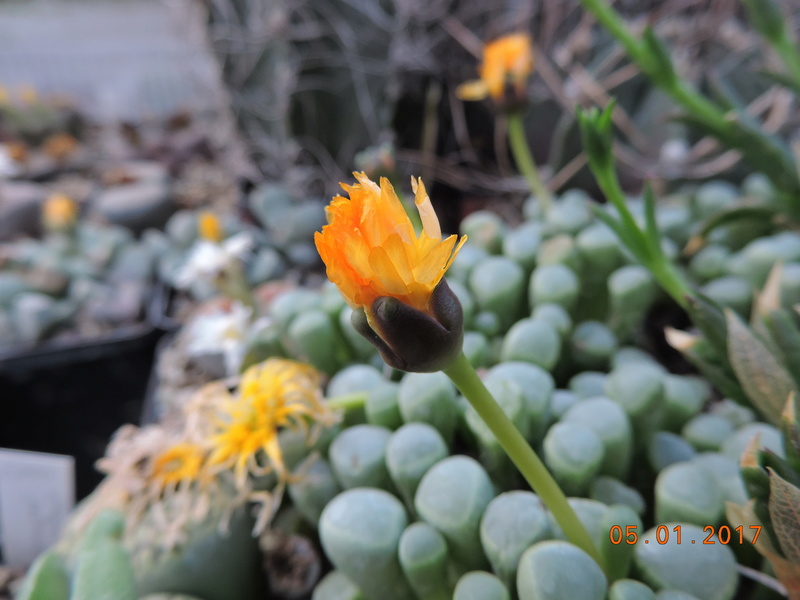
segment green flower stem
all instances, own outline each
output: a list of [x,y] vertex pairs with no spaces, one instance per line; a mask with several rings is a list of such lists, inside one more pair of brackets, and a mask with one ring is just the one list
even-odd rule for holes
[[552,199],[549,191],[542,182],[528,145],[521,113],[517,111],[507,114],[507,132],[511,149],[520,172],[526,177],[532,194],[538,198],[544,212],[547,212],[552,204]]
[[[752,167],[765,173],[779,189],[785,191],[784,198],[795,215],[800,214],[800,203],[796,199],[800,189],[800,182],[791,151],[776,138],[749,124],[747,119],[711,101],[700,93],[693,85],[676,75],[668,55],[656,55],[645,39],[640,39],[631,34],[624,21],[606,0],[580,0],[582,5],[613,35],[644,74],[676,101],[687,112],[687,120],[719,140],[723,145],[739,150]],[[776,50],[782,57],[791,77],[796,80],[800,75],[800,59],[792,43],[776,44]]]
[[654,83],[670,92],[685,108],[696,116],[715,126],[725,126],[724,117],[714,104],[701,95],[692,87],[680,79],[672,80],[659,78],[655,68],[655,63],[651,60],[645,44],[631,34],[626,24],[605,0],[580,0],[584,7],[592,13],[595,17],[617,40],[624,48],[629,57],[634,60],[642,71],[653,79]]
[[624,193],[621,188],[612,163],[605,167],[600,167],[590,162],[591,169],[605,197],[618,210],[624,229],[633,240],[625,240],[631,251],[641,260],[643,254],[647,252],[647,242],[644,235],[639,228],[626,203]]
[[456,385],[491,430],[505,451],[530,485],[551,512],[569,540],[588,554],[604,569],[603,562],[588,533],[569,504],[564,494],[545,466],[512,422],[493,398],[466,357],[462,352],[444,372]]
[[800,51],[786,32],[773,44],[774,49],[780,57],[783,63],[788,75],[795,86],[800,90]]
[[331,408],[338,409],[342,409],[345,411],[361,408],[366,404],[367,394],[363,392],[356,392],[358,393],[344,394],[327,399],[327,405]]
[[666,292],[685,310],[688,306],[688,298],[694,297],[694,292],[689,288],[672,263],[663,261],[656,264],[646,265],[655,278]]
[[641,263],[649,270],[660,285],[682,308],[687,309],[687,298],[695,295],[672,263],[664,254],[660,245],[660,235],[654,224],[645,231],[640,228],[626,204],[624,194],[619,184],[613,165],[605,167],[590,163],[594,175],[607,200],[612,203],[619,213],[621,221],[619,229],[615,228],[619,234],[621,230],[625,235],[620,235],[621,239]]

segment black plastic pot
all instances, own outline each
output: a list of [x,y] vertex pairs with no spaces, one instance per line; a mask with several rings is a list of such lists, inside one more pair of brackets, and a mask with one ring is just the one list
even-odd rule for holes
[[156,343],[163,332],[149,324],[140,324],[117,330],[99,339],[73,344],[48,345],[38,349],[0,355],[0,447],[73,455],[76,466],[76,493],[79,500],[89,494],[103,477],[94,468],[95,461],[102,456],[113,432],[123,424],[139,422]]

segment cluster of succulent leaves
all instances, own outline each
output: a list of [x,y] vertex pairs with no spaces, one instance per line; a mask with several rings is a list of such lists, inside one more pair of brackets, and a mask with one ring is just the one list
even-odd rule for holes
[[[631,239],[638,235],[643,247],[654,249],[649,267],[654,277],[681,300],[695,328],[693,334],[670,329],[666,334],[671,343],[714,384],[720,392],[742,404],[753,406],[766,421],[782,426],[784,439],[781,455],[761,446],[757,436],[741,459],[742,472],[751,501],[745,506],[728,506],[728,519],[740,527],[762,523],[770,538],[755,547],[770,561],[776,574],[792,597],[797,593],[799,563],[794,541],[800,524],[797,509],[800,495],[797,453],[798,427],[795,404],[800,382],[798,375],[800,340],[796,299],[790,290],[798,267],[796,249],[790,249],[798,240],[795,232],[785,231],[752,240],[737,252],[731,253],[718,243],[704,243],[689,264],[689,272],[696,277],[690,285],[688,277],[681,277],[676,265],[663,251],[661,234],[653,212],[644,229],[605,217],[605,221],[623,238],[631,233],[627,245],[643,264],[649,264],[646,252],[637,253]],[[729,237],[745,224],[739,221],[720,227],[719,214],[725,207],[718,207],[708,218],[715,226],[701,223],[694,234],[708,234],[711,239]],[[655,210],[651,195],[645,198],[645,212]],[[620,213],[629,215],[628,206],[614,202]],[[705,276],[727,274],[704,283]],[[594,164],[594,170],[603,172],[603,167]],[[750,324],[742,318],[751,313]],[[754,295],[752,291],[762,287],[762,292]]]
[[45,144],[47,139],[54,135],[66,133],[77,135],[82,124],[74,108],[69,103],[40,97],[34,89],[7,90],[3,87],[0,91],[0,133],[3,137],[32,145]]
[[219,501],[215,496],[211,517],[190,530],[187,542],[178,549],[165,551],[152,541],[164,530],[155,513],[155,507],[132,535],[125,532],[125,515],[118,511],[109,509],[99,513],[79,535],[72,537],[68,533],[59,545],[39,556],[30,568],[28,575],[16,597],[31,600],[96,600],[100,598],[114,598],[120,600],[184,600],[262,597],[263,585],[259,580],[260,566],[256,558],[257,541],[251,534],[253,520],[241,509],[226,519],[227,527],[222,533],[219,524],[222,517]]
[[[156,317],[162,325],[160,310],[172,311],[167,316],[174,317],[179,307],[149,307],[155,283],[159,281],[168,288],[177,287],[178,277],[189,261],[193,247],[199,241],[198,224],[201,212],[194,210],[182,210],[174,214],[163,231],[148,229],[137,240],[126,228],[95,223],[80,217],[70,231],[46,232],[40,239],[24,238],[2,244],[4,260],[0,276],[0,349],[15,351],[58,337],[72,341],[85,340],[120,327],[140,323],[148,316]],[[260,227],[245,222],[231,215],[219,217],[224,239],[245,231],[253,240],[245,262],[247,286],[253,287],[285,276],[291,268],[299,273],[317,269],[320,261],[311,241],[312,233],[324,223],[324,212],[320,201],[297,203],[280,186],[264,186],[255,190],[250,196],[250,207]],[[218,296],[220,292],[209,279],[195,278],[186,292],[193,303]]]
[[[511,229],[491,212],[472,213],[462,224],[470,238],[449,272],[448,281],[461,300],[465,315],[465,353],[476,367],[488,369],[483,380],[544,459],[596,541],[609,567],[606,575],[587,566],[585,582],[567,578],[583,591],[559,587],[550,597],[536,587],[558,578],[547,561],[563,552],[580,552],[558,540],[560,534],[534,494],[527,491],[497,442],[443,375],[387,373],[374,351],[350,326],[350,311],[333,286],[286,291],[272,303],[273,328],[264,340],[263,352],[278,352],[304,360],[333,375],[327,394],[350,405],[344,429],[308,473],[310,479],[288,487],[294,508],[318,528],[324,551],[337,569],[317,587],[316,598],[378,597],[382,581],[397,581],[397,588],[421,598],[467,593],[476,585],[525,598],[601,597],[612,583],[613,598],[638,585],[627,578],[641,579],[654,589],[678,589],[698,597],[731,598],[736,590],[735,562],[760,563],[744,543],[690,546],[691,536],[724,524],[725,502],[741,504],[748,500],[737,462],[749,440],[759,433],[764,447],[782,455],[781,432],[774,425],[754,422],[754,412],[729,399],[712,403],[709,383],[698,377],[672,374],[634,344],[647,344],[643,323],[654,307],[666,301],[653,276],[633,258],[608,225],[594,215],[590,200],[580,191],[564,193],[545,216],[533,200],[525,205],[526,221]],[[774,278],[785,308],[798,301],[794,247],[800,240],[794,232],[758,239],[759,231],[730,225],[717,228],[708,247],[675,268],[741,323],[777,255],[788,264]],[[712,182],[659,203],[655,218],[667,235],[662,244],[672,258],[688,240],[694,223],[740,198],[738,189],[723,182]],[[547,527],[513,521],[488,534],[492,503],[519,502],[522,509],[495,508],[500,515],[535,514]],[[651,543],[629,548],[609,543],[609,529],[614,525],[628,525]],[[681,546],[658,545],[650,526],[682,524]],[[772,187],[756,174],[745,183],[744,194],[772,194]],[[514,531],[537,532],[518,542],[517,554],[509,554]],[[643,200],[627,201],[639,221],[643,220]],[[407,459],[394,456],[403,446],[415,454]],[[405,459],[416,470],[410,482],[403,466]],[[379,551],[371,535],[379,536],[385,546]],[[519,561],[530,546],[534,557]]]
[[[247,285],[254,288],[263,283],[287,276],[288,270],[297,269],[304,272],[318,268],[320,261],[313,245],[313,232],[324,224],[324,213],[322,201],[316,200],[297,202],[282,185],[266,184],[253,190],[248,199],[248,207],[251,218],[246,220],[230,215],[220,216],[223,240],[245,231],[251,238],[252,244],[244,263]],[[176,212],[166,225],[165,234],[170,246],[162,256],[159,265],[159,279],[169,287],[178,287],[179,275],[186,264],[193,247],[200,237],[198,225],[199,213],[193,209]],[[185,290],[194,302],[207,300],[221,293],[209,280],[198,279]]]
[[0,274],[0,348],[7,350],[29,347],[73,328],[76,322],[91,322],[87,337],[116,328],[137,323],[143,315],[158,256],[164,249],[163,241],[157,236],[146,235],[140,240],[135,240],[129,231],[121,227],[97,225],[89,222],[79,222],[71,232],[50,232],[41,239],[27,238],[4,244],[5,261]]
[[[534,492],[527,488],[490,432],[443,374],[404,374],[385,368],[372,346],[351,329],[350,310],[334,286],[288,289],[273,300],[268,311],[271,323],[251,349],[248,363],[276,353],[307,361],[331,375],[326,396],[346,410],[344,421],[310,448],[287,432],[280,436],[285,462],[295,475],[273,527],[316,540],[335,569],[315,587],[313,598],[380,598],[395,589],[401,598],[604,598],[653,597],[657,590],[699,598],[733,598],[737,587],[736,561],[759,569],[761,559],[746,543],[702,544],[709,532],[725,525],[725,501],[743,505],[748,499],[737,461],[753,436],[760,433],[762,445],[783,456],[780,429],[755,420],[754,412],[729,400],[711,403],[711,386],[700,377],[672,374],[636,345],[647,344],[644,324],[651,309],[666,300],[652,275],[637,263],[611,229],[593,214],[591,200],[580,191],[564,193],[544,216],[533,199],[525,205],[526,220],[512,228],[492,213],[475,212],[462,223],[469,238],[447,276],[465,310],[465,354],[483,373],[483,380],[553,473],[603,555],[605,571],[565,538]],[[139,592],[179,592],[210,600],[247,597],[258,588],[260,547],[248,534],[251,520],[243,513],[241,531],[232,537],[218,533],[219,517],[212,515],[167,555],[154,550],[161,542],[158,527],[147,527],[122,541],[131,558]],[[740,263],[762,260],[764,243],[776,253],[784,246],[769,239],[752,239],[758,232],[721,227],[715,235],[720,261],[694,257],[680,269],[720,303],[747,312],[753,296],[729,292],[751,284],[729,285]],[[663,246],[674,256],[698,217],[739,197],[735,187],[716,181],[659,205],[656,218],[667,235]],[[787,307],[799,299],[789,263],[798,256],[789,256],[779,282]],[[241,553],[237,564],[257,566],[234,576],[211,569],[235,550]],[[646,544],[614,543],[609,534],[615,525],[634,531]],[[757,175],[745,187],[748,193],[772,189]],[[669,525],[670,543],[658,544],[659,524]],[[198,575],[205,571],[218,573],[212,584]],[[679,524],[682,538],[679,545],[674,530]],[[630,200],[634,213],[642,201]],[[68,555],[81,545],[73,540]],[[162,573],[155,583],[147,574]]]
[[[749,422],[753,414],[729,401],[718,403],[705,413],[699,412],[709,398],[709,385],[699,379],[668,374],[656,362],[622,343],[643,342],[641,322],[661,296],[653,275],[637,263],[607,225],[593,215],[588,198],[575,190],[562,196],[548,214],[541,217],[533,200],[526,205],[527,221],[510,230],[492,213],[475,213],[462,224],[470,239],[451,270],[449,280],[465,308],[465,351],[475,366],[497,370],[519,371],[517,385],[527,393],[513,394],[514,384],[498,382],[489,386],[535,446],[543,448],[546,463],[568,494],[589,495],[612,504],[624,500],[657,523],[678,522],[714,527],[723,522],[724,502],[744,503],[747,497],[736,464],[748,440],[759,433],[767,455],[782,461],[780,435],[776,427]],[[703,292],[692,297],[692,316],[702,308],[716,326],[701,330],[724,342],[723,360],[732,351],[724,380],[686,351],[728,397],[755,407],[774,425],[788,391],[781,373],[764,370],[769,359],[784,373],[791,365],[794,317],[788,310],[798,299],[800,237],[792,231],[758,238],[763,231],[734,222],[719,225],[709,235],[708,243],[683,265],[674,264],[681,277]],[[319,293],[297,289],[278,298],[272,308],[276,328],[270,349],[308,360],[331,374],[358,358],[379,364],[371,347],[349,329],[349,309],[331,286]],[[694,225],[737,203],[741,197],[772,197],[774,188],[756,174],[745,182],[742,193],[725,182],[714,182],[660,201],[654,219],[666,235],[659,245],[672,261],[689,240]],[[454,430],[465,434],[456,450],[479,456],[484,469],[502,490],[520,486],[511,467],[489,432],[462,402]],[[366,394],[365,417],[369,424],[396,429],[400,423],[389,392]],[[436,412],[424,411],[417,417],[453,435],[453,415],[443,416],[444,395]],[[763,325],[754,329],[766,337],[763,342],[742,321],[753,305],[762,306]],[[634,466],[635,486],[627,482],[626,460],[644,450],[649,464]],[[646,556],[639,568],[652,586],[668,588],[678,583],[649,574]],[[351,369],[335,377],[329,394],[357,394],[361,387],[336,385]],[[756,295],[776,261],[784,262],[765,294]],[[627,205],[640,223],[644,219],[645,201],[628,199]],[[611,450],[614,427],[605,420],[619,415],[620,446]],[[319,589],[339,589],[344,575],[337,573]],[[702,566],[732,578],[732,561],[726,567]],[[553,391],[549,399],[531,399],[533,389]],[[409,493],[399,492],[412,515],[415,508]],[[766,348],[782,348],[781,354],[765,359]],[[696,353],[707,341],[700,337],[690,346]],[[350,488],[333,467],[334,483]],[[642,498],[654,496],[654,505],[646,511]],[[768,337],[770,331],[789,339],[779,342]],[[401,421],[417,419],[404,413],[398,400]],[[707,590],[685,589],[705,598]],[[563,387],[556,391],[545,372]],[[429,376],[405,375],[403,382]],[[436,385],[420,385],[419,395]],[[682,545],[675,554],[692,552]],[[718,590],[733,591],[715,581]],[[618,467],[609,474],[607,462]]]

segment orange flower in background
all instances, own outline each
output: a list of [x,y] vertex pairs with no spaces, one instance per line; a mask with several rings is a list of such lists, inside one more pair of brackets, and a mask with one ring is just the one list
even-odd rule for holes
[[464,100],[481,100],[490,96],[494,101],[502,103],[506,100],[506,91],[509,83],[513,88],[518,99],[524,98],[528,78],[534,67],[534,57],[531,38],[527,33],[517,33],[502,37],[484,46],[482,63],[479,70],[480,79],[467,82],[459,86],[456,91],[458,97]]
[[[27,145],[21,141],[15,140],[6,144],[6,148],[11,159],[19,163],[27,163],[29,156]],[[0,103],[2,103],[2,99],[0,96]]]
[[202,211],[198,218],[198,232],[201,237],[211,242],[218,243],[222,241],[223,237],[223,230],[219,218],[214,214],[208,211]]
[[62,194],[52,194],[44,203],[42,216],[45,227],[50,230],[57,231],[64,231],[70,229],[75,223],[78,211],[78,206],[76,202],[67,196]]
[[56,161],[61,162],[70,157],[76,150],[78,146],[77,140],[71,135],[67,133],[57,133],[48,137],[42,144],[42,151]]
[[376,298],[390,296],[423,312],[428,312],[429,298],[467,238],[452,235],[443,240],[438,220],[421,179],[412,179],[415,201],[424,229],[418,237],[412,224],[388,179],[382,178],[379,186],[363,173],[353,173],[358,182],[354,185],[340,184],[350,197],[335,196],[326,210],[328,224],[315,234],[315,243],[327,270],[328,279],[335,283],[352,308],[364,307],[368,312]]

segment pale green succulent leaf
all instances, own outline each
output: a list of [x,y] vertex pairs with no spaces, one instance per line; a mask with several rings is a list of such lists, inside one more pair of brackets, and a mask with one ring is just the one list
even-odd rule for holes
[[788,561],[800,566],[800,489],[788,482],[771,469],[768,469],[770,473],[770,489],[769,512],[782,550]]
[[790,394],[797,391],[794,381],[787,371],[767,348],[732,310],[726,308],[725,313],[728,330],[728,351],[731,364],[742,387],[757,409],[773,424],[779,424],[781,413]]

